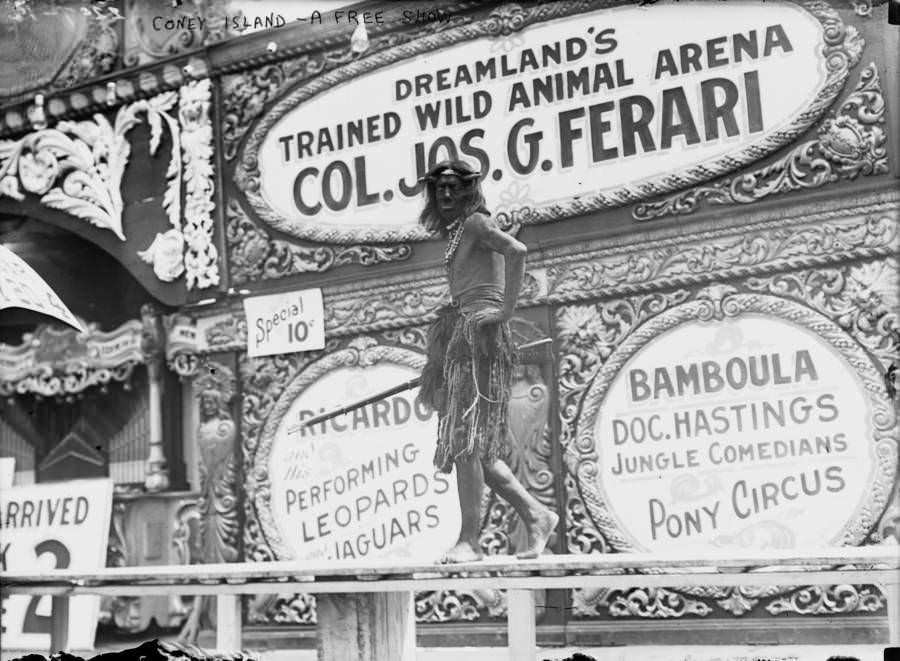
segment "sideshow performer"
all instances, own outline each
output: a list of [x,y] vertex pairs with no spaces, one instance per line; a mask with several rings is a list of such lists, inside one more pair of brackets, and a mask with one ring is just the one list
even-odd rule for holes
[[457,542],[440,560],[450,564],[482,559],[480,540],[482,491],[485,483],[513,507],[526,527],[528,544],[516,554],[521,558],[536,558],[543,550],[559,518],[527,492],[505,462],[509,439],[507,421],[513,365],[515,357],[509,325],[524,276],[527,247],[500,229],[487,210],[480,186],[479,173],[462,160],[440,162],[424,176],[426,202],[419,221],[428,231],[439,232],[449,239],[444,258],[452,303],[439,311],[438,318],[429,330],[427,358],[418,399],[438,413],[438,435],[434,466],[449,474],[455,464],[461,512],[461,531]]

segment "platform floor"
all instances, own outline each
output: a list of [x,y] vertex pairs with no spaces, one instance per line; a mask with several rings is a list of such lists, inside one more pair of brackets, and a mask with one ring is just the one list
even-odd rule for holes
[[[561,648],[539,649],[533,661],[560,661],[569,657],[576,651],[593,657],[598,661],[827,661],[829,657],[838,655],[857,659],[861,661],[884,661],[883,646],[863,645],[829,646],[639,646],[595,648]],[[433,648],[417,650],[416,661],[510,661],[506,648]],[[292,651],[284,650],[264,652],[262,656],[263,661],[316,661],[315,650]]]
[[[884,647],[879,645],[821,645],[741,646],[725,645],[720,646],[637,646],[594,648],[584,647],[539,649],[534,658],[514,661],[562,661],[577,651],[593,657],[598,661],[826,661],[834,655],[861,661],[884,661]],[[506,648],[493,647],[459,648],[417,648],[416,661],[510,661]],[[316,661],[316,650],[285,650],[265,651],[260,654],[263,661]],[[0,651],[0,661],[10,661],[23,653]],[[114,650],[98,650],[79,654],[84,658],[88,659],[102,651]]]

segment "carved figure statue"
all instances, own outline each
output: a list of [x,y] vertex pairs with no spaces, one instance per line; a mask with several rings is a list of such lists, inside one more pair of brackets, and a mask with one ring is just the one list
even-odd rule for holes
[[[236,427],[228,405],[234,394],[234,377],[231,371],[223,365],[211,363],[204,367],[195,382],[200,418],[196,436],[200,459],[200,497],[198,501],[200,543],[202,563],[222,563],[238,561],[240,529],[237,498],[238,476],[235,455]],[[181,632],[180,640],[195,642],[200,630],[204,611],[213,619],[213,601],[208,598],[195,598],[193,607]]]

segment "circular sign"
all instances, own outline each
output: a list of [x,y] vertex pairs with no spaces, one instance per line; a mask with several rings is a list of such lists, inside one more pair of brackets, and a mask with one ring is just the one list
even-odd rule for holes
[[438,472],[432,464],[436,438],[436,415],[415,403],[417,390],[404,391],[325,422],[304,427],[300,424],[311,417],[363,399],[418,376],[417,368],[383,361],[365,365],[339,366],[326,371],[299,391],[275,425],[266,462],[269,485],[270,531],[280,540],[278,554],[281,559],[326,560],[397,557],[430,557],[453,544],[459,532],[460,517],[455,477]]
[[[596,520],[606,520],[616,546],[635,551],[694,550],[710,547],[763,548],[802,548],[853,542],[873,520],[871,501],[891,483],[895,471],[878,458],[882,422],[896,426],[896,419],[881,412],[869,385],[871,364],[854,344],[830,342],[809,328],[786,319],[745,309],[740,315],[700,321],[686,309],[661,315],[609,360],[588,395],[580,434],[592,436],[596,457],[578,472]],[[734,309],[755,300],[760,297],[735,297]],[[816,322],[840,334],[840,330],[823,318]]]

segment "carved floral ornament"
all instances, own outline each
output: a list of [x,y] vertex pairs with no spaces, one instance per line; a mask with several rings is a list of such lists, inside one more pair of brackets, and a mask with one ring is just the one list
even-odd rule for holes
[[[172,229],[156,235],[150,246],[138,253],[161,281],[172,282],[186,272],[188,289],[202,289],[219,284],[218,257],[213,241],[212,198],[215,184],[212,167],[212,134],[209,116],[211,82],[205,79],[186,84],[178,92],[170,91],[120,107],[112,124],[99,112],[89,121],[60,121],[55,127],[35,131],[20,139],[0,141],[0,196],[22,201],[27,193],[38,196],[43,205],[66,212],[125,241],[122,223],[123,204],[120,184],[131,154],[127,133],[142,120],[150,127],[150,155],[156,155],[166,129],[173,145],[167,169],[163,206]],[[178,103],[177,118],[172,114]],[[184,208],[181,200],[185,189]]]
[[[444,29],[440,32],[376,51],[370,55],[330,68],[310,79],[299,65],[293,77],[294,86],[290,91],[287,68],[259,70],[256,78],[246,74],[240,79],[245,85],[233,88],[230,94],[234,105],[225,111],[234,123],[235,141],[246,132],[245,143],[239,148],[234,180],[261,221],[279,230],[305,240],[333,243],[422,241],[431,238],[413,223],[377,226],[341,217],[340,222],[289,213],[288,204],[274,201],[274,192],[264,188],[268,179],[260,169],[268,154],[267,137],[299,104],[314,103],[319,95],[330,94],[348,80],[376,74],[387,65],[400,64],[425,54],[439,54],[444,49],[487,37],[502,45],[520,35],[524,27],[539,29],[546,20],[561,19],[609,6],[610,2],[581,2],[558,4],[505,5],[492,11],[487,17]],[[865,45],[856,28],[843,23],[837,11],[826,2],[809,1],[796,3],[811,20],[820,24],[821,56],[824,70],[822,83],[811,102],[792,116],[783,129],[771,132],[733,153],[698,165],[669,170],[638,185],[624,185],[608,192],[588,192],[550,203],[532,201],[546,196],[525,192],[529,185],[519,183],[504,192],[505,203],[495,210],[502,225],[545,223],[638,201],[707,181],[741,168],[785,146],[807,131],[840,94]],[[853,141],[847,126],[831,128],[832,145],[842,150]],[[272,108],[263,114],[264,104],[284,92]],[[263,115],[250,129],[245,129],[246,122]],[[852,168],[842,168],[841,176],[849,176]],[[855,152],[841,158],[859,159]],[[241,105],[252,98],[251,108]]]

